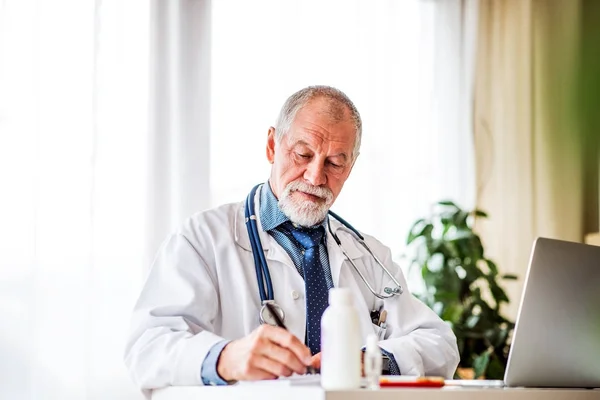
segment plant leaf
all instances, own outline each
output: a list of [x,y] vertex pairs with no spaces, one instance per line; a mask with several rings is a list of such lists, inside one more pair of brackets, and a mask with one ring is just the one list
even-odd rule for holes
[[469,217],[469,213],[465,211],[459,209],[453,216],[453,221],[456,226],[460,229],[461,228],[468,227],[467,222],[467,218]]
[[474,235],[472,230],[468,229],[461,228],[456,230],[452,233],[446,235],[445,239],[449,241],[456,241],[464,239],[470,239]]
[[470,315],[467,319],[465,323],[465,326],[470,329],[473,329],[479,321],[481,316],[482,315]]
[[492,275],[496,276],[498,273],[498,269],[495,263],[489,259],[483,259],[483,260],[487,265]]
[[411,243],[418,237],[423,233],[423,228],[419,231],[416,229],[425,222],[425,219],[421,218],[416,221],[415,222],[410,229],[406,244],[408,244],[407,245]]
[[445,321],[450,322],[454,324],[458,322],[461,316],[463,311],[463,307],[458,303],[454,303],[450,305],[445,309],[440,317]]
[[441,271],[444,266],[445,261],[444,256],[442,253],[437,252],[433,254],[432,254],[428,262],[428,268],[431,272],[436,273]]
[[497,285],[491,278],[490,283],[490,289],[495,300],[498,305],[502,302],[510,303],[509,302],[509,300],[504,290]]
[[453,201],[449,200],[443,200],[438,202],[437,201],[437,205],[447,206],[452,207],[457,209],[461,209]]
[[473,235],[471,239],[471,245],[474,249],[475,251],[473,256],[474,260],[475,261],[484,258],[484,250],[483,245],[479,236],[475,235]]
[[510,331],[506,328],[501,328],[497,335],[496,339],[492,344],[495,348],[502,347],[503,347],[506,342],[509,332]]
[[473,366],[475,375],[475,379],[479,378],[485,375],[485,373],[489,364],[490,356],[488,352],[486,352],[476,357],[473,362]]
[[415,260],[422,268],[426,264],[430,256],[430,254],[427,245],[424,243],[422,243],[417,247],[416,252],[416,256]]
[[504,373],[505,367],[501,361],[499,360],[497,356],[493,355],[490,361],[487,369],[485,374],[485,378],[488,379],[496,380],[496,379],[500,380],[504,378]]
[[476,209],[474,212],[474,214],[478,217],[488,218],[488,214],[482,210]]

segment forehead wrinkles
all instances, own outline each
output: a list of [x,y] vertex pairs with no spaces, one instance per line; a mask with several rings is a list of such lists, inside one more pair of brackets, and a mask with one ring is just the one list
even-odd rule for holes
[[[339,155],[345,158],[349,157],[352,151],[353,145],[352,139],[345,136],[340,136],[336,137],[332,135],[327,135],[325,132],[329,133],[329,130],[317,124],[310,123],[303,126],[293,135],[289,135],[288,145],[291,149],[297,146],[305,146],[318,152],[327,151],[330,155],[337,156]],[[305,134],[309,132],[309,136]]]
[[[295,143],[306,144],[310,147],[316,147],[320,149],[324,146],[330,148],[334,147],[333,153],[338,154],[345,153],[352,150],[353,143],[352,139],[345,136],[338,136],[331,134],[327,128],[317,124],[310,124],[302,129],[306,132],[311,134],[297,139]],[[347,149],[348,146],[350,150]]]

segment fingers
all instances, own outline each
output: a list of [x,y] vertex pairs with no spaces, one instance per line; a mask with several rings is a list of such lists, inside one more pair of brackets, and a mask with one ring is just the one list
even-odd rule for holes
[[285,365],[265,355],[261,355],[256,357],[252,364],[256,369],[261,371],[256,373],[262,374],[266,373],[269,378],[261,378],[264,379],[273,379],[277,377],[282,376],[289,377],[294,372]]
[[312,359],[310,349],[305,345],[294,335],[284,329],[267,325],[262,325],[259,329],[259,333],[281,347],[288,349],[295,355],[300,362],[306,366],[311,365]]
[[[293,352],[286,348],[282,347],[275,343],[267,340],[265,344],[261,348],[261,354],[276,362],[281,365],[286,367],[286,370],[289,370],[299,374],[306,374],[306,366]],[[288,374],[283,376],[289,376]]]
[[313,356],[311,360],[311,366],[315,368],[320,369],[321,365],[321,353],[318,353]]

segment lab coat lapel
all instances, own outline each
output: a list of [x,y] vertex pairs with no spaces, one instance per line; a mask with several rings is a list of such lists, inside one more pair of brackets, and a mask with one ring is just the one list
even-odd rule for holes
[[[258,190],[255,199],[255,208],[257,227],[263,251],[266,252],[265,258],[269,261],[279,262],[287,265],[295,269],[295,268],[291,259],[287,253],[267,232],[263,231],[260,219],[259,204],[260,198]],[[235,226],[235,239],[237,244],[244,249],[248,251],[252,251],[252,248],[247,230],[245,219],[244,203],[240,203],[239,207],[237,210],[234,224]]]
[[237,245],[243,248],[244,250],[251,251],[250,241],[245,221],[245,213],[244,208],[245,206],[243,202],[241,202],[236,210],[234,222],[234,237]]
[[[245,214],[245,202],[240,202],[236,211],[234,224],[235,234],[234,236],[237,244],[241,247],[248,251],[252,251],[252,245],[250,242]],[[260,221],[260,195],[261,191],[257,189],[254,199],[254,210],[256,217],[257,228],[261,244],[263,250],[267,250],[272,246],[269,246],[269,241],[270,235],[262,230],[262,225]]]

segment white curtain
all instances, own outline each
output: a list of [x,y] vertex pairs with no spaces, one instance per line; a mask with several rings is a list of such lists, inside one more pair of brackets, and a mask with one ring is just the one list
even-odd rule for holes
[[142,2],[77,0],[65,1],[3,0],[0,6],[0,399],[131,399],[141,395],[130,382],[122,362],[125,334],[134,300],[141,281],[143,241],[147,139],[148,47],[148,6]]
[[269,169],[264,154],[266,134],[286,96],[309,84],[328,84],[341,88],[355,101],[365,121],[362,154],[334,209],[360,229],[379,237],[399,257],[410,222],[428,212],[431,202],[449,197],[468,207],[473,204],[472,149],[470,125],[472,37],[473,1],[278,1],[190,0],[140,2],[117,0],[0,0],[0,331],[0,398],[39,399],[129,399],[141,396],[131,383],[121,360],[130,312],[148,266],[162,239],[189,214],[226,201],[241,201],[255,182],[267,180]]
[[210,207],[209,169],[210,159],[210,27],[210,1],[205,0],[187,1],[152,0],[150,10],[150,67],[149,154],[147,167],[149,172],[145,219],[144,267],[149,267],[155,252],[167,234],[177,228],[185,218],[197,211]]

